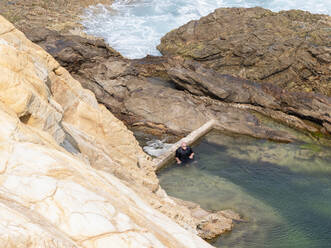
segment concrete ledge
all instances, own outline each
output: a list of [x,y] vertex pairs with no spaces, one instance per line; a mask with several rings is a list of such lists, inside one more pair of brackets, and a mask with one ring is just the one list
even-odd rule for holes
[[203,136],[207,133],[212,129],[213,129],[217,122],[213,119],[207,122],[199,128],[193,131],[188,135],[180,140],[174,144],[173,145],[169,150],[159,157],[158,157],[152,160],[155,164],[155,171],[157,171],[163,167],[167,164],[174,158],[176,150],[179,148],[182,142],[186,142],[189,145],[191,145],[197,140]]

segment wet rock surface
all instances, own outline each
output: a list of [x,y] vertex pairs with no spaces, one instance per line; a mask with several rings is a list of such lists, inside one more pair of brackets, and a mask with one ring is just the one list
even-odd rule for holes
[[234,222],[240,222],[244,220],[236,213],[231,210],[226,210],[210,212],[203,209],[198,204],[191,202],[172,197],[172,199],[180,205],[185,206],[189,209],[192,214],[193,218],[197,218],[196,219],[199,235],[201,237],[208,240],[211,240],[219,236],[219,233],[223,233],[226,232],[231,231],[234,224]]
[[26,28],[22,30],[26,35],[28,39],[44,48],[47,52],[51,54],[62,66],[72,73],[76,73],[84,64],[95,63],[96,61],[104,58],[105,59],[112,57],[121,57],[121,55],[113,49],[106,44],[103,40],[99,39],[90,39],[86,38],[76,35],[62,35],[58,32],[47,28],[40,27],[34,28]]
[[303,119],[311,120],[324,126],[327,132],[330,132],[328,126],[331,122],[331,98],[320,94],[286,91],[277,86],[270,83],[265,83],[261,84],[247,80],[238,78],[231,76],[218,73],[213,70],[204,68],[200,63],[189,60],[172,60],[168,67],[168,75],[178,86],[184,88],[194,95],[207,96],[221,101],[240,104],[247,104],[255,106],[259,106],[266,109],[278,111],[302,118]]
[[[318,93],[292,92],[270,83],[259,83],[219,73],[213,69],[209,69],[199,62],[188,59],[177,58],[155,57],[150,56],[139,60],[127,60],[101,40],[92,40],[78,36],[70,35],[62,35],[55,31],[40,28],[26,30],[28,37],[54,56],[61,65],[68,69],[75,78],[81,82],[84,87],[94,92],[99,102],[104,104],[114,114],[129,125],[148,125],[160,132],[171,132],[175,134],[182,134],[187,133],[199,127],[212,118],[218,119],[224,128],[262,138],[279,139],[275,136],[285,136],[287,135],[276,135],[263,129],[252,115],[241,109],[242,108],[254,110],[296,128],[313,132],[330,132],[331,114],[331,98]],[[318,124],[317,128],[302,121],[302,119],[311,121]],[[247,122],[250,125],[254,124],[254,128],[246,127]],[[207,97],[217,101],[211,101],[203,97]],[[290,141],[291,137],[282,140]],[[232,128],[233,123],[236,127]]]
[[248,9],[240,8],[221,8],[197,21],[192,21],[170,32],[161,39],[161,44],[157,47],[163,55],[172,56],[177,55],[197,61],[218,72],[259,82],[269,82],[277,85],[284,89],[305,92],[318,92],[330,96],[331,92],[330,76],[331,72],[331,52],[330,48],[331,22],[331,16],[313,14],[298,10],[274,12],[257,7]]
[[[199,127],[209,120],[214,118],[219,121],[218,129],[249,135],[260,138],[264,138],[288,142],[292,141],[293,137],[287,133],[271,129],[260,124],[257,118],[245,109],[241,109],[229,102],[215,100],[205,96],[210,94],[197,94],[193,95],[183,90],[183,86],[174,84],[174,77],[170,68],[180,66],[181,61],[159,57],[149,57],[139,60],[129,60],[122,57],[107,46],[92,42],[85,38],[59,35],[52,31],[45,30],[42,35],[33,35],[33,31],[29,32],[32,40],[36,42],[57,58],[61,65],[65,66],[77,80],[81,82],[84,87],[93,91],[99,102],[103,104],[120,119],[132,126],[148,126],[160,133],[172,133],[178,135],[183,135]],[[70,61],[63,55],[69,53]],[[214,80],[214,74],[210,74],[211,80]],[[241,80],[233,77],[233,81]],[[95,49],[90,45],[94,43]],[[79,52],[84,49],[84,53]]]

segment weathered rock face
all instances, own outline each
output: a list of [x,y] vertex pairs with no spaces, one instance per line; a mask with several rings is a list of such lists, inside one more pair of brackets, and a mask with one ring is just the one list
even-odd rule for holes
[[[42,30],[31,34],[31,38],[44,47],[56,57],[60,64],[68,68],[83,85],[94,92],[98,101],[90,91],[83,89],[79,83],[47,53],[29,41],[9,23],[0,19],[0,95],[1,145],[0,150],[1,172],[0,195],[1,222],[5,234],[0,236],[8,247],[28,244],[35,247],[45,245],[58,247],[211,247],[192,234],[197,233],[206,238],[211,238],[232,227],[232,218],[226,212],[211,214],[199,208],[180,205],[168,197],[158,184],[150,157],[144,154],[131,133],[101,103],[128,122],[136,125],[145,124],[181,134],[193,130],[211,118],[217,119],[220,129],[258,137],[291,142],[292,138],[287,132],[279,132],[261,124],[255,116],[246,109],[252,109],[283,120],[289,120],[295,126],[313,131],[317,129],[304,123],[298,118],[279,111],[278,106],[284,107],[272,90],[270,94],[276,99],[270,101],[262,94],[255,95],[253,84],[240,84],[241,80],[233,79],[235,85],[252,87],[244,98],[234,93],[232,88],[226,84],[206,90],[206,81],[200,80],[200,87],[185,87],[196,96],[175,88],[174,84],[146,76],[158,76],[184,82],[181,77],[192,76],[204,78],[205,74],[194,75],[200,70],[189,68],[188,75],[183,70],[186,65],[179,65],[180,74],[175,74],[170,71],[165,58],[149,58],[139,61],[128,61],[101,42],[73,36],[61,36],[52,31]],[[231,101],[218,101],[201,95],[221,95],[225,91]],[[301,104],[310,104],[316,100],[297,102],[297,98],[290,98],[292,107],[301,108]],[[184,230],[150,207],[146,202],[174,220],[191,233]],[[326,129],[330,126],[326,114],[322,124]],[[317,103],[324,107],[327,102],[322,96]],[[262,100],[268,109],[253,105]],[[9,219],[16,218],[12,226],[7,225]],[[316,109],[308,109],[308,116]]]
[[[146,155],[139,146],[132,133],[128,132],[125,126],[96,101],[94,95],[90,91],[83,89],[79,83],[71,77],[69,73],[65,70],[48,54],[25,38],[23,34],[16,30],[12,25],[7,24],[0,30],[3,30],[1,37],[10,47],[3,48],[3,52],[9,54],[2,56],[3,69],[8,71],[6,79],[2,81],[3,88],[1,100],[7,104],[11,104],[11,107],[24,122],[30,125],[50,132],[60,144],[64,140],[66,131],[74,139],[79,151],[86,155],[94,167],[106,169],[118,174],[130,181],[139,182],[138,184],[147,184],[153,191],[158,188],[157,179],[153,172],[151,163]],[[12,62],[8,65],[14,65],[14,69],[7,66],[7,61]],[[21,61],[17,66],[15,61]],[[126,172],[120,167],[126,167]],[[137,168],[138,163],[142,169]],[[21,73],[22,69],[26,73]]]
[[[130,125],[149,126],[155,134],[165,133],[185,134],[199,127],[212,118],[218,119],[220,129],[262,138],[285,141],[293,140],[290,134],[275,131],[261,125],[257,119],[247,109],[256,111],[296,128],[316,132],[320,129],[307,124],[295,116],[287,114],[281,111],[291,112],[290,108],[286,110],[280,102],[292,101],[297,109],[305,108],[305,104],[315,98],[320,100],[321,96],[314,96],[307,99],[298,97],[304,100],[296,102],[298,96],[285,93],[289,97],[280,99],[281,89],[269,84],[264,87],[267,93],[254,91],[261,86],[255,83],[246,83],[244,87],[241,87],[243,80],[236,78],[231,78],[232,86],[227,88],[231,91],[231,97],[227,96],[226,100],[220,96],[215,97],[214,91],[221,90],[224,94],[224,90],[212,83],[218,81],[219,74],[210,70],[206,73],[202,68],[196,71],[197,64],[188,60],[176,59],[170,59],[159,57],[149,57],[139,60],[126,60],[106,45],[102,45],[101,41],[96,42],[80,37],[60,35],[56,32],[43,29],[34,29],[26,32],[28,37],[39,44],[49,52],[79,80],[84,87],[94,92],[99,102],[103,104],[120,119]],[[204,83],[198,80],[195,86],[193,80],[186,79],[185,87],[179,83],[181,77],[185,77],[183,72],[184,68],[197,77],[204,78]],[[177,88],[189,90],[193,94],[200,96],[204,95],[218,99],[214,101],[204,97],[193,97]],[[199,87],[204,89],[206,82],[211,89],[207,93],[205,89],[197,93]],[[324,113],[327,109],[321,112],[313,110],[309,114]],[[326,125],[322,129],[327,129],[327,121],[322,122]],[[174,75],[176,70],[182,76]],[[268,94],[269,89],[275,94]],[[236,96],[233,94],[238,90]]]
[[0,221],[2,228],[0,236],[1,244],[8,247],[138,247],[210,247],[209,245],[183,229],[166,217],[151,208],[119,180],[108,173],[94,170],[87,164],[77,159],[60,147],[45,133],[20,123],[14,112],[6,110],[7,106],[1,105],[0,115],[1,129],[1,186]]
[[36,28],[26,28],[22,30],[26,35],[28,39],[42,47],[49,53],[59,62],[61,66],[65,67],[70,73],[77,73],[78,70],[86,64],[94,63],[101,59],[107,59],[113,57],[121,57],[121,55],[101,40],[99,39],[92,40],[75,35],[62,35],[55,31],[46,28],[38,27]]
[[185,61],[179,60],[179,62],[175,60],[168,67],[168,74],[173,81],[181,87],[184,88],[193,94],[202,96],[206,95],[218,100],[234,103],[243,104],[247,104],[255,106],[260,106],[266,109],[284,112],[306,119],[313,120],[325,127],[328,132],[331,132],[328,126],[331,122],[331,98],[320,94],[306,93],[299,93],[282,90],[280,87],[269,83],[260,84],[247,80],[235,78],[231,76],[218,73],[213,70],[204,68],[201,64],[190,60]]
[[[181,135],[189,132],[199,127],[212,118],[218,119],[220,129],[262,138],[285,141],[292,141],[291,135],[283,132],[279,132],[260,125],[256,117],[248,112],[230,104],[222,103],[208,99],[194,97],[181,90],[176,89],[174,83],[166,81],[170,79],[168,60],[164,58],[150,57],[140,60],[127,60],[116,54],[110,53],[107,46],[94,46],[94,50],[85,44],[90,44],[94,42],[80,37],[58,35],[56,32],[46,30],[39,32],[44,35],[37,35],[35,30],[27,32],[30,37],[53,55],[61,64],[69,69],[75,78],[79,80],[83,86],[94,92],[99,102],[103,104],[122,120],[131,125],[150,126],[156,133],[168,132]],[[73,59],[70,67],[62,54],[66,54],[67,50],[70,54]],[[306,125],[300,125],[304,130]],[[85,53],[78,52],[85,49]],[[296,119],[295,123],[301,122]],[[159,78],[150,78],[155,76]]]
[[170,32],[162,38],[161,43],[158,47],[162,54],[170,56],[178,55],[195,60],[223,74],[227,74],[259,82],[269,82],[277,85],[284,89],[307,92],[318,92],[331,97],[331,85],[330,81],[331,69],[331,52],[330,48],[331,22],[331,16],[316,15],[301,11],[295,10],[276,13],[260,8],[245,9],[241,8],[221,8],[197,21],[192,21],[175,30]]
[[103,4],[108,5],[112,3],[112,0],[78,0],[74,1],[58,0],[47,1],[43,0],[27,0],[21,1],[17,0],[9,1],[0,1],[0,15],[4,16],[8,20],[21,30],[26,27],[46,27],[60,31],[65,33],[70,32],[79,32],[81,27],[79,22],[83,10],[90,5]]
[[[49,79],[47,71],[45,67],[39,61],[35,61],[31,58],[26,56],[26,53],[18,50],[11,46],[9,46],[6,40],[1,40],[1,46],[0,71],[3,76],[0,83],[1,87],[0,96],[1,101],[7,105],[16,112],[17,116],[20,117],[23,122],[27,124],[48,132],[60,143],[64,140],[64,133],[59,124],[62,117],[63,111],[62,107],[51,98],[49,89],[45,86]],[[5,36],[8,34],[4,34],[1,36]]]
[[[159,187],[150,158],[141,149],[130,131],[103,106],[99,104],[91,92],[82,88],[78,82],[48,54],[38,46],[27,40],[25,36],[0,16],[0,172],[0,243],[5,247],[166,247],[212,247],[195,235],[199,220],[193,216],[187,207],[179,206],[166,195]],[[190,232],[184,229],[164,215],[152,208],[149,204],[176,220]],[[231,228],[232,222],[226,221],[225,226]]]
[[211,119],[219,120],[219,129],[250,135],[255,137],[286,141],[291,141],[291,135],[273,130],[267,127],[261,126],[256,117],[245,110],[233,107],[229,104],[225,104],[211,101],[208,99],[197,98],[183,91],[175,89],[172,84],[157,79],[140,77],[139,75],[134,76],[133,73],[137,73],[132,66],[130,62],[107,60],[96,64],[92,67],[86,68],[82,70],[78,77],[82,84],[94,91],[99,101],[109,108],[112,112],[116,113],[132,125],[145,125],[151,123],[157,128],[177,134],[184,134],[198,128]]

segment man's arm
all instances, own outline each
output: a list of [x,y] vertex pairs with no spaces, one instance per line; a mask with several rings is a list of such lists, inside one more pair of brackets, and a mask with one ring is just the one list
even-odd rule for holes
[[176,156],[176,160],[177,164],[181,164],[182,163],[180,159],[177,157]]
[[194,155],[194,153],[192,149],[190,147],[190,152],[191,152],[189,156],[190,159],[193,159]]
[[177,164],[181,164],[182,161],[179,159],[179,152],[177,148],[175,157]]
[[190,159],[193,159],[194,156],[194,152],[190,154],[192,155],[189,156]]

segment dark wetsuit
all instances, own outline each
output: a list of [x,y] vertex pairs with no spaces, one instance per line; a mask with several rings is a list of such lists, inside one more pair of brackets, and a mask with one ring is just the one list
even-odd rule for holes
[[176,151],[176,156],[181,162],[185,163],[189,161],[190,161],[189,155],[190,156],[193,152],[193,150],[189,147],[188,146],[185,150],[181,147],[179,147]]

